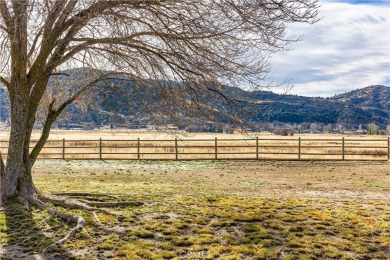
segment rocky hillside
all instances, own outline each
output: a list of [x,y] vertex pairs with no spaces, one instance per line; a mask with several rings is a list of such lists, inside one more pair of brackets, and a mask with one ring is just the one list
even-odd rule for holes
[[[244,101],[237,104],[243,117],[249,122],[275,122],[295,124],[303,123],[342,124],[349,128],[356,128],[359,124],[366,125],[373,122],[383,128],[390,123],[390,87],[376,85],[356,90],[329,98],[311,97],[306,97],[294,95],[281,95],[268,91],[256,91],[248,92],[238,88],[223,86],[223,92],[236,97]],[[67,109],[65,119],[69,122],[89,123],[97,125],[104,124],[118,124],[129,125],[139,122],[147,123],[151,120],[148,112],[141,107],[147,102],[153,111],[159,110],[158,105],[164,103],[163,99],[156,90],[148,89],[148,94],[142,93],[142,89],[135,90],[130,81],[124,84],[122,79],[123,92],[117,93],[118,88],[107,88],[89,97],[89,102],[78,102]],[[230,116],[224,116],[225,112],[229,112],[233,108],[229,104],[222,106],[213,104],[213,99],[207,97],[210,106],[215,106],[214,121],[224,124],[231,123]],[[6,90],[0,89],[1,106],[0,111],[0,120],[5,121],[8,117],[8,103]],[[172,110],[181,113],[182,118],[189,116],[182,112],[179,105]],[[119,84],[114,78],[110,84]],[[60,123],[65,122],[63,117]],[[64,88],[65,92],[70,90]]]
[[331,99],[346,105],[351,106],[355,106],[364,109],[376,109],[384,111],[390,111],[390,87],[383,86],[379,85],[375,85],[345,93],[334,97]]
[[292,123],[296,123],[311,122],[327,124],[341,123],[355,126],[361,124],[365,125],[372,122],[384,126],[390,123],[390,88],[385,86],[372,86],[338,95],[331,98],[307,97],[292,95],[278,95],[271,92],[265,92],[261,91],[255,94],[252,99],[253,103],[252,108],[254,112],[253,117],[253,121],[276,121]]

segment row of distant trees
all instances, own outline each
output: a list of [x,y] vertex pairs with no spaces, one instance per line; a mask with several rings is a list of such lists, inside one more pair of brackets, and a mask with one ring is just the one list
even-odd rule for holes
[[294,124],[290,124],[274,122],[275,123],[256,123],[251,127],[245,129],[238,127],[226,124],[192,124],[185,126],[178,127],[179,129],[184,130],[188,132],[206,132],[227,133],[231,134],[236,131],[240,131],[244,130],[248,131],[259,132],[264,131],[271,132],[278,135],[291,136],[295,133],[302,133],[306,132],[315,133],[330,133],[355,132],[365,134],[373,135],[377,135],[390,134],[390,124],[385,129],[381,129],[380,126],[375,123],[370,123],[365,126],[361,124],[356,127],[352,127],[347,125],[339,124],[324,124],[312,123]]
[[[173,130],[173,128],[182,131],[197,133],[195,132],[208,132],[233,134],[235,132],[245,131],[254,132],[271,132],[278,135],[292,135],[295,133],[334,133],[353,132],[372,135],[377,135],[390,134],[390,124],[384,127],[375,123],[371,123],[364,125],[360,124],[354,127],[347,124],[329,124],[311,123],[293,124],[278,122],[252,122],[252,124],[246,127],[220,123],[211,123],[200,122],[196,123],[189,123],[169,124],[163,125],[159,128],[154,128],[152,129],[169,130]],[[120,124],[113,123],[101,124],[98,125],[92,122],[71,122],[60,124],[56,124],[54,128],[91,130],[98,129],[105,126],[108,127],[126,129],[124,128],[133,129],[151,128],[150,127],[146,120],[144,123],[140,123],[134,124],[127,122]],[[169,125],[173,125],[172,129],[166,126]]]
[[[304,132],[319,133],[345,132],[353,131],[355,132],[366,133],[372,135],[390,134],[390,125],[388,125],[384,128],[381,128],[378,124],[374,123],[370,123],[366,125],[359,124],[357,127],[352,125],[339,123],[337,124],[329,124],[311,123],[293,124],[273,122],[274,123],[256,123],[254,127],[260,131],[267,131],[282,135],[291,135],[291,132],[298,133]],[[284,129],[286,131],[280,131]]]
[[390,135],[390,125],[387,125],[385,131],[380,129],[378,125],[374,123],[371,123],[367,125],[367,133],[371,135],[380,135],[385,134],[385,132]]
[[[312,133],[332,133],[353,132],[372,135],[377,135],[390,134],[390,125],[388,125],[382,130],[379,125],[375,123],[370,123],[366,125],[359,124],[357,127],[350,126],[342,124],[326,124],[312,123],[292,124],[276,122],[270,123],[262,123],[256,122],[246,128],[227,124],[220,124],[209,122],[211,123],[200,123],[180,124],[176,126],[176,130],[183,130],[187,132],[204,132],[225,133],[232,134],[235,132],[243,131],[262,132],[271,132],[278,135],[291,136],[295,133],[303,133],[307,132]],[[92,123],[78,125],[85,130],[92,130],[98,127]],[[115,124],[110,124],[114,128],[126,128],[126,124],[117,125]],[[148,124],[144,122],[145,128],[148,128]],[[130,123],[128,128],[135,128],[130,126]],[[163,126],[161,129],[165,129]]]

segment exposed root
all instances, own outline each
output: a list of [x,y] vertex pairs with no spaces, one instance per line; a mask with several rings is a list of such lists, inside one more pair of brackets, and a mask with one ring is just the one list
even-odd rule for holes
[[[102,224],[96,212],[101,212],[105,214],[112,215],[116,217],[118,221],[124,221],[124,216],[120,213],[111,211],[100,207],[132,206],[139,206],[144,204],[141,202],[129,201],[107,202],[86,201],[84,202],[79,201],[72,198],[64,198],[41,194],[37,194],[36,197],[25,195],[18,196],[18,200],[28,209],[30,202],[42,210],[47,210],[50,214],[68,222],[73,222],[77,225],[69,231],[65,236],[43,250],[43,252],[51,251],[61,246],[70,238],[74,236],[78,231],[84,230],[89,237],[92,238],[85,228],[85,221],[83,217],[60,211],[59,211],[52,207],[48,206],[45,202],[49,202],[57,206],[70,209],[78,209],[91,212],[96,222],[100,225]],[[104,196],[114,198],[114,196],[106,194],[80,193],[56,193],[68,196],[80,196],[84,197],[95,196]],[[47,222],[45,218],[41,224]]]
[[91,206],[102,207],[110,207],[127,206],[142,206],[143,204],[142,202],[132,201],[120,201],[118,202],[86,202],[87,204]]
[[28,210],[29,208],[29,202],[26,198],[22,196],[18,196],[17,199],[23,206],[24,210]]
[[89,233],[85,228],[84,226],[83,230],[90,239],[92,239],[92,237]]
[[114,199],[118,199],[119,198],[111,194],[99,193],[95,193],[77,192],[61,192],[59,193],[54,193],[54,195],[61,196],[78,197],[85,197],[89,196],[100,197],[109,197]]
[[55,205],[71,209],[79,209],[88,211],[92,212],[96,211],[115,216],[117,217],[118,221],[122,221],[124,220],[124,216],[120,213],[107,210],[102,208],[94,207],[76,200],[72,199],[68,199],[50,196],[48,195],[43,195],[41,194],[37,196],[41,199],[41,200],[52,203]]
[[92,214],[96,222],[100,225],[102,224],[99,218],[96,213],[97,212],[92,211]]
[[111,215],[116,216],[117,220],[121,222],[126,218],[120,213],[111,211],[101,208],[92,208],[96,211],[98,211],[104,213],[108,215]]
[[90,196],[68,196],[74,199],[76,199],[82,201],[91,201],[104,202],[105,200],[105,198],[101,198]]
[[75,227],[70,230],[63,238],[59,240],[47,247],[43,250],[44,253],[50,251],[59,247],[63,245],[68,239],[72,237],[78,232],[83,229],[85,225],[85,221],[83,217],[74,215],[67,213],[59,211],[53,208],[48,206],[40,200],[31,196],[24,196],[25,200],[26,199],[31,203],[35,205],[40,209],[42,210],[46,210],[51,214],[69,222],[73,222],[77,223]]
[[49,220],[52,216],[53,215],[48,215],[45,219],[41,220],[37,225],[39,227],[44,224],[47,226],[50,226],[47,224],[47,220]]
[[51,251],[63,245],[68,239],[72,237],[78,232],[82,229],[84,229],[85,224],[85,220],[81,217],[78,217],[77,223],[76,227],[75,227],[68,232],[66,236],[59,240],[54,243],[43,250],[43,253]]

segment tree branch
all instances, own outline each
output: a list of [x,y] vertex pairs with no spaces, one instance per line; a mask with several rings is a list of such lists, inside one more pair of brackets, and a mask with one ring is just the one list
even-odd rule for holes
[[57,0],[53,3],[52,8],[52,10],[48,10],[48,13],[47,18],[44,24],[41,28],[43,28],[43,38],[47,38],[48,34],[50,33],[53,26],[56,20],[60,14],[64,7],[66,3],[66,1],[62,0]]
[[0,82],[3,83],[8,89],[10,86],[9,80],[8,82],[4,77],[3,77],[0,76]]
[[115,75],[122,75],[125,73],[117,72],[111,72],[103,75],[92,81],[86,85],[68,99],[64,102],[56,109],[54,109],[55,101],[54,98],[48,107],[48,113],[45,120],[44,126],[42,130],[41,135],[38,141],[31,152],[29,156],[30,164],[32,168],[40,152],[43,148],[45,144],[48,139],[52,125],[65,109],[68,106],[77,99],[90,88],[100,81],[104,80],[110,76]]
[[13,35],[12,28],[13,27],[11,14],[9,12],[6,1],[4,0],[0,0],[0,13],[3,18],[4,21],[7,27],[6,30],[10,35]]
[[64,76],[68,76],[69,78],[70,75],[66,73],[59,72],[57,73],[51,73],[50,76],[59,76],[63,75]]
[[34,52],[36,48],[36,46],[41,35],[44,28],[45,27],[41,27],[39,31],[37,33],[31,46],[27,56],[28,58],[29,59],[30,59]]
[[5,172],[5,165],[2,157],[1,150],[0,153],[0,179],[2,175],[3,176]]

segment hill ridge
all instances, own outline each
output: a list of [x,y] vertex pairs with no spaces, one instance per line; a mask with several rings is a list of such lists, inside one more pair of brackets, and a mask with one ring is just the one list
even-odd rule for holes
[[[223,86],[224,91],[240,96],[244,97],[245,101],[241,106],[245,112],[245,119],[254,123],[280,123],[299,124],[306,123],[329,124],[342,124],[349,128],[357,128],[359,124],[366,125],[373,122],[383,128],[390,124],[390,87],[382,85],[373,85],[367,87],[361,88],[331,97],[310,97],[287,94],[278,94],[268,90],[246,91],[237,87]],[[135,122],[142,122],[146,123],[148,116],[138,109],[141,101],[134,99],[125,103],[135,104],[132,111],[124,107],[118,96],[108,88],[105,94],[99,94],[93,95],[93,101],[86,105],[81,102],[75,104],[66,110],[67,117],[69,121],[76,122],[91,123],[96,125],[107,124],[124,124],[130,125]],[[4,121],[8,119],[8,112],[7,107],[8,103],[6,91],[0,88],[1,107],[0,108],[0,120]],[[226,117],[221,116],[216,123],[223,124],[228,124]],[[66,71],[73,74],[78,72],[77,68],[76,70]],[[154,100],[159,99],[158,94],[154,93]],[[60,125],[64,123],[64,116],[59,121]],[[109,105],[106,101],[107,97],[112,100]],[[131,90],[131,82],[125,86]],[[175,109],[179,111],[180,107]]]

